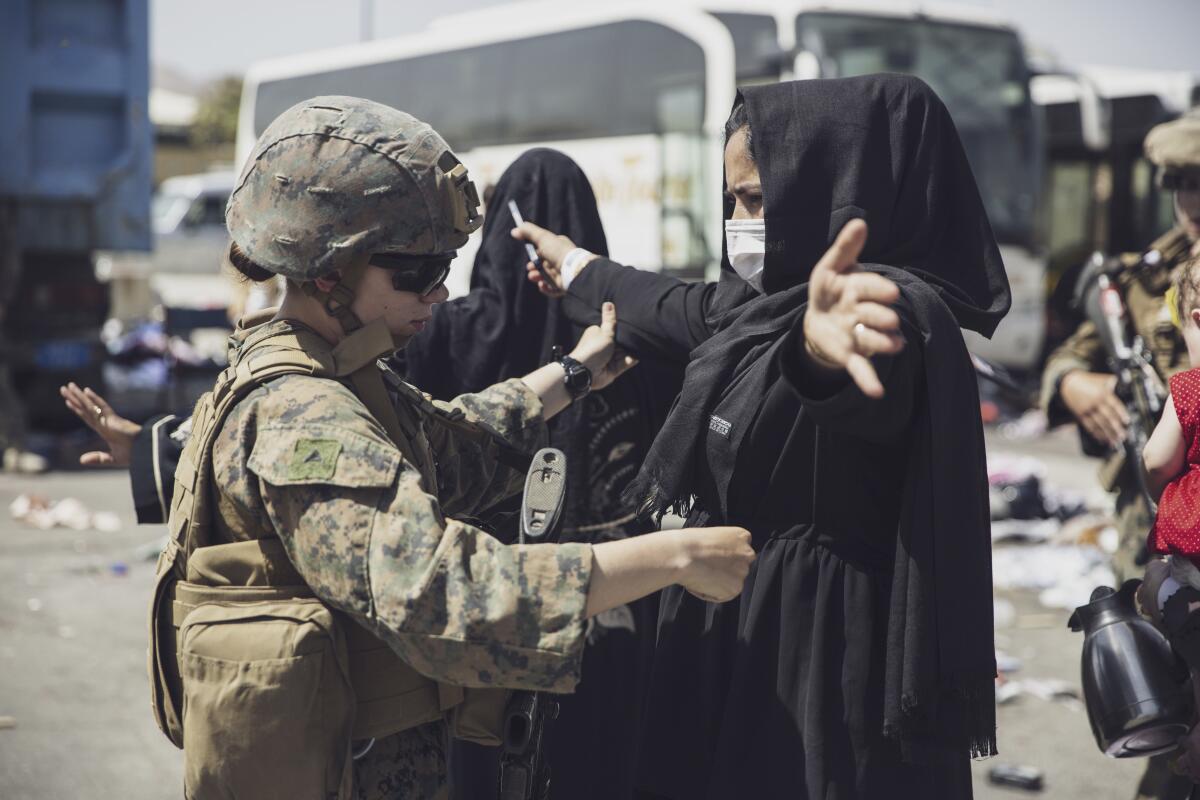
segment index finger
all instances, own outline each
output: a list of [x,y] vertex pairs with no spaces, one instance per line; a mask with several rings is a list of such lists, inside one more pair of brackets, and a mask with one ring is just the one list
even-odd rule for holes
[[531,242],[537,248],[547,237],[555,235],[553,233],[533,223],[526,221],[512,229],[511,234],[513,238],[523,241]]
[[824,269],[832,270],[837,273],[843,273],[849,271],[857,262],[858,257],[865,245],[867,234],[867,224],[860,219],[853,219],[842,228],[834,242],[817,263],[813,271]]

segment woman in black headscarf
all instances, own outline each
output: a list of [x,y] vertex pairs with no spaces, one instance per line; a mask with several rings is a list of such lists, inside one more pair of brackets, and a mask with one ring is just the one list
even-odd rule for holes
[[[716,606],[676,588],[664,591],[639,782],[649,796],[671,798],[804,797],[831,800],[876,797],[952,800],[972,797],[968,757],[995,753],[991,579],[984,449],[975,381],[959,327],[990,335],[1007,310],[1010,299],[1002,262],[955,128],[941,100],[917,78],[881,76],[760,86],[740,92],[730,123],[725,156],[727,251],[717,284],[688,284],[572,253],[566,271],[583,262],[563,302],[569,314],[582,324],[608,299],[622,309],[621,344],[638,355],[691,353],[684,388],[632,488],[648,511],[687,510],[690,524],[740,524],[751,530],[758,555],[738,605]],[[574,244],[527,225],[515,234],[533,240],[554,271]]]
[[[580,167],[562,152],[539,147],[523,154],[502,174],[488,203],[481,244],[474,263],[469,294],[436,306],[428,327],[397,354],[410,382],[437,398],[446,400],[531,371],[551,360],[555,345],[569,351],[584,330],[563,313],[560,300],[544,297],[525,277],[525,246],[511,238],[508,202],[513,199],[525,218],[563,232],[593,253],[607,254],[607,245],[592,187]],[[555,798],[616,800],[631,797],[640,723],[657,616],[656,595],[596,617],[589,630],[583,666],[585,677],[574,694],[560,698],[561,712],[547,744]],[[578,401],[550,422],[550,443],[566,454],[568,487],[562,534],[563,540],[598,542],[646,532],[652,528],[636,519],[636,503],[621,496],[635,475],[683,379],[683,364],[651,360],[609,386]],[[477,783],[455,789],[461,797],[481,797],[494,790],[494,774],[481,767],[474,770]],[[478,767],[480,753],[466,755]]]

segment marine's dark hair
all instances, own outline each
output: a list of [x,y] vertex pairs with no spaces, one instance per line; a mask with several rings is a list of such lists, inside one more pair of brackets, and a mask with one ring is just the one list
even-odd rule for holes
[[1200,257],[1193,257],[1184,262],[1180,267],[1174,281],[1176,293],[1175,302],[1181,327],[1186,326],[1192,309],[1200,308]]
[[733,135],[744,128],[747,148],[751,161],[756,161],[753,148],[752,132],[747,111],[744,103],[739,101],[734,106],[724,128],[726,145]]
[[248,280],[257,283],[264,282],[274,277],[273,273],[250,259],[240,248],[236,243],[231,243],[229,250],[229,260],[235,269]]

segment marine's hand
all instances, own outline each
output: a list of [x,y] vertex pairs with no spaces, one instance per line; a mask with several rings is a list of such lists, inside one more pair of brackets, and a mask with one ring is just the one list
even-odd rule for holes
[[528,279],[538,285],[539,290],[551,297],[559,297],[564,293],[562,283],[562,264],[567,255],[576,248],[576,244],[567,237],[556,234],[532,223],[526,222],[512,230],[511,235],[518,240],[530,242],[535,248],[550,279],[549,281],[533,262],[527,262],[526,266]]
[[880,275],[863,272],[856,261],[866,241],[867,225],[860,220],[852,220],[843,227],[834,243],[812,270],[809,285],[809,304],[804,316],[803,325],[807,357],[814,366],[828,370],[845,370],[864,394],[876,398],[882,397],[885,391],[869,358],[875,355],[898,353],[904,346],[898,313],[887,306],[899,299],[899,289],[893,282]]
[[604,388],[623,373],[637,363],[636,359],[626,354],[617,347],[615,341],[615,331],[617,323],[617,312],[613,303],[607,301],[603,306],[601,324],[587,328],[575,348],[570,355],[588,368],[592,375],[592,389],[597,390]]
[[755,555],[748,530],[738,527],[723,526],[717,527],[683,529],[679,531],[684,555],[683,576],[679,583],[692,594],[706,601],[725,602],[739,595]]
[[1117,377],[1113,375],[1076,370],[1068,373],[1061,379],[1060,394],[1063,404],[1092,437],[1113,447],[1118,446],[1125,438],[1129,422],[1128,412],[1116,394]]
[[90,451],[80,456],[80,463],[86,466],[129,466],[133,441],[143,426],[115,414],[105,399],[89,388],[82,389],[72,382],[60,387],[60,394],[68,408],[90,428],[102,437],[108,446],[110,451]]

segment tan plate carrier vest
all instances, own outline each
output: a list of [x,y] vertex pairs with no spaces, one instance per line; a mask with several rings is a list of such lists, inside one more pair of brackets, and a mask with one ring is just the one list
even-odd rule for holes
[[[177,746],[185,749],[185,795],[190,798],[216,796],[347,797],[351,784],[350,742],[387,736],[444,717],[454,736],[483,744],[498,745],[507,691],[465,688],[436,682],[419,674],[366,628],[318,600],[290,562],[277,536],[219,544],[213,522],[212,446],[225,418],[250,391],[282,375],[302,374],[346,381],[410,463],[418,468],[427,489],[436,492],[433,455],[414,406],[427,405],[423,416],[478,440],[491,435],[435,408],[425,397],[403,384],[413,403],[392,404],[375,360],[394,346],[385,326],[373,323],[334,346],[307,329],[273,333],[261,329],[238,332],[243,342],[232,350],[230,364],[196,406],[191,433],[176,470],[168,542],[159,559],[150,617],[149,670],[154,714],[161,731]],[[514,469],[521,462],[501,447],[492,450]]]

